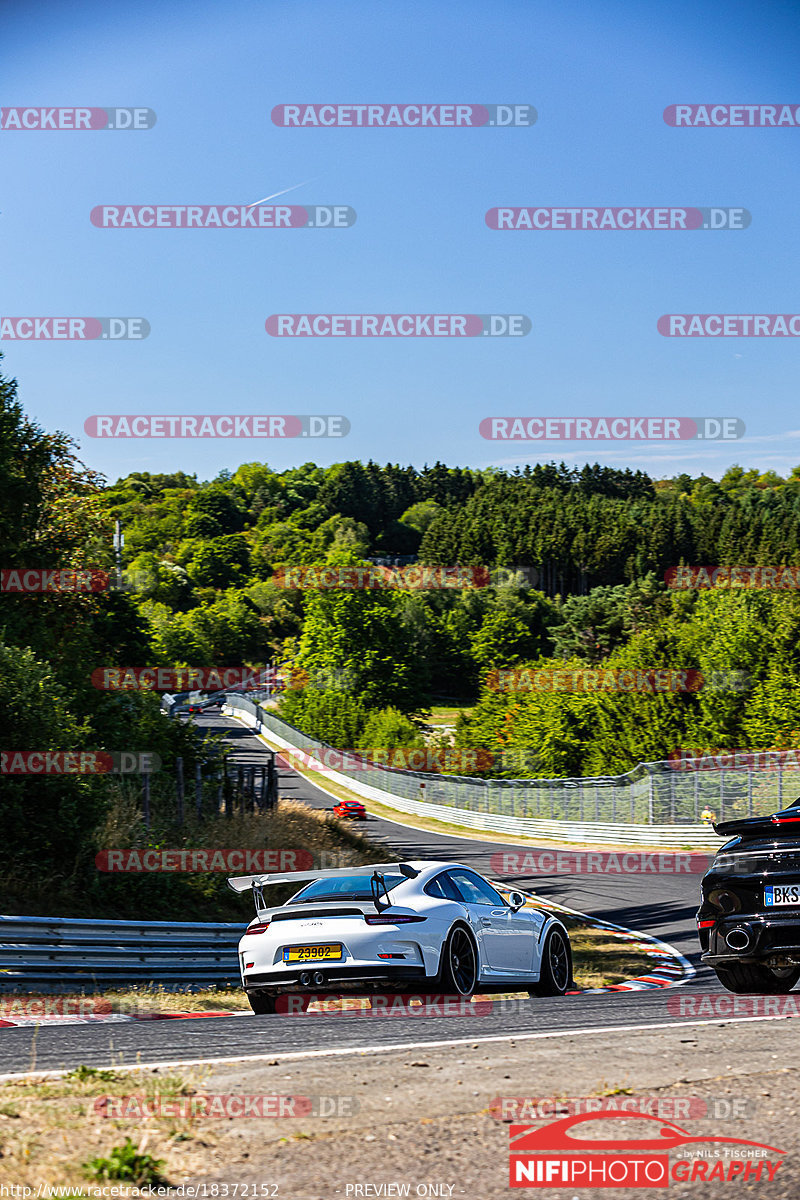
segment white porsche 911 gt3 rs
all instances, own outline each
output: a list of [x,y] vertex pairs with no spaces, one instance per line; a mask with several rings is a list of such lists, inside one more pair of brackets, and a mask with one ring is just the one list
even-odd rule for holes
[[[254,1013],[274,1013],[278,994],[305,991],[318,993],[381,988],[449,993],[466,997],[479,990],[528,991],[530,995],[562,995],[572,981],[571,949],[566,928],[554,915],[528,906],[522,893],[510,892],[507,899],[483,876],[456,862],[418,861],[310,872],[233,877],[227,881],[235,892],[253,891],[257,914],[238,944],[242,982]],[[303,886],[281,907],[269,908],[262,893],[271,885],[303,882]]]

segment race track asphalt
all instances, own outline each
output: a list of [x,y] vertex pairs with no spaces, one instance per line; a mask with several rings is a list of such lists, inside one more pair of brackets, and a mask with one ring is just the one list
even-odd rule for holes
[[[675,1024],[691,1019],[671,1014],[669,1006],[677,991],[723,992],[712,971],[700,965],[694,918],[699,896],[699,874],[620,874],[505,876],[505,880],[573,909],[638,930],[667,942],[692,962],[698,974],[680,989],[591,994],[529,1000],[486,1016],[422,1017],[398,1016],[377,1020],[345,1015],[269,1016],[238,1015],[198,1019],[0,1029],[0,1074],[72,1068],[84,1063],[94,1065],[207,1061],[264,1056],[418,1044],[452,1040],[534,1035],[556,1030],[574,1031]],[[366,826],[370,835],[408,858],[440,858],[462,862],[497,878],[489,860],[499,853],[537,848],[420,830],[372,816]],[[236,760],[242,764],[263,762],[265,749],[257,737],[235,719],[210,714],[196,719],[201,727],[226,732],[235,745]],[[330,808],[334,800],[296,772],[281,766],[279,794],[317,808]],[[249,900],[243,900],[243,925],[250,917]]]

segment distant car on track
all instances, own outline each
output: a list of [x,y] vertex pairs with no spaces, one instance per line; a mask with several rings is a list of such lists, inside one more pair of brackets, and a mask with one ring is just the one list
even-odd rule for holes
[[365,820],[367,819],[367,811],[364,805],[358,801],[346,800],[338,801],[333,810],[334,816]]
[[[526,897],[513,891],[506,900],[488,880],[469,868],[453,862],[415,860],[409,862],[291,874],[238,876],[227,881],[235,892],[253,891],[257,913],[238,945],[243,987],[255,1013],[274,1013],[279,994],[383,989],[470,996],[477,990],[527,991],[532,996],[564,995],[572,980],[572,959],[568,931],[553,914],[526,905]],[[266,887],[295,882],[302,885],[284,905],[269,908],[263,894]]]
[[697,919],[703,961],[711,966],[726,989],[736,993],[789,993],[800,978],[800,799],[789,807],[772,815],[721,822],[713,826],[718,833],[734,835],[719,850],[701,885],[702,897]]

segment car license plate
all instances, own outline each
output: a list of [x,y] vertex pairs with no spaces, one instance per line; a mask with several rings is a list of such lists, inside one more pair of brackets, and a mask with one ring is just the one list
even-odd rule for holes
[[793,884],[789,885],[770,885],[765,887],[765,906],[800,906],[800,884]]
[[342,944],[319,944],[317,945],[293,946],[285,948],[283,952],[283,962],[311,962],[341,960],[342,956]]

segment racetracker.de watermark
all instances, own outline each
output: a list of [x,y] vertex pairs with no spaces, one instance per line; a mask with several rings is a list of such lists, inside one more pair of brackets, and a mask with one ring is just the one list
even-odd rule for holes
[[538,850],[536,851],[499,852],[492,855],[490,861],[492,872],[502,877],[565,874],[573,875],[590,874],[613,875],[643,874],[662,875],[678,875],[705,874],[713,859],[712,855],[683,852],[607,851]]
[[522,314],[394,314],[273,314],[265,322],[266,333],[276,337],[427,337],[516,337],[528,335],[532,326],[530,318]]
[[654,230],[658,231],[743,230],[751,225],[752,217],[747,209],[739,207],[634,207],[493,207],[485,213],[485,223],[491,230],[506,231],[563,231]]
[[486,685],[490,690],[509,693],[540,692],[571,692],[668,693],[710,691],[717,692],[743,692],[752,686],[751,676],[743,670],[707,671],[691,668],[683,670],[666,668],[531,668],[494,669],[487,674]]
[[37,750],[19,751],[0,751],[0,775],[11,775],[120,774],[152,774],[161,769],[161,759],[157,754],[150,752],[119,751],[115,752],[81,750],[75,751]]
[[372,128],[445,128],[524,127],[535,125],[538,113],[533,105],[516,103],[487,104],[465,103],[418,103],[348,103],[300,103],[275,105],[271,112],[272,123],[277,126],[291,128],[349,127]]
[[720,748],[707,749],[697,748],[680,748],[670,752],[667,761],[671,769],[689,771],[716,771],[730,769],[748,769],[767,770],[772,769],[791,770],[800,770],[800,750],[774,748],[758,749],[748,748],[742,749]]
[[[287,993],[276,996],[276,1014],[287,1016],[357,1017],[365,1019],[373,1018],[381,1020],[398,1017],[427,1018],[446,1018],[483,1017],[531,1012],[529,998],[509,996],[497,1000],[477,995],[469,999],[459,995],[398,993],[372,993],[368,996],[309,993]],[[381,918],[368,916],[368,922],[381,923]],[[304,966],[311,967],[324,965],[308,961]],[[388,952],[383,957],[392,958]]]
[[104,873],[203,873],[226,872],[258,873],[307,871],[315,868],[314,855],[306,849],[284,849],[280,850],[211,848],[177,849],[150,848],[146,849],[111,849],[100,851],[95,857],[95,868]]
[[282,205],[278,206],[252,205],[98,205],[91,210],[90,221],[97,228],[178,229],[299,229],[303,228],[342,229],[351,227],[356,221],[356,212],[350,205]]
[[490,769],[497,759],[494,753],[484,749],[462,749],[450,747],[386,748],[363,750],[354,749],[348,750],[321,747],[312,751],[297,749],[284,749],[279,752],[280,760],[294,769],[309,770],[324,773],[374,772],[389,769],[411,771],[427,774],[446,773],[460,775],[469,775]]
[[11,593],[97,593],[107,591],[135,591],[155,586],[159,582],[155,572],[143,570],[133,570],[111,571],[99,568],[84,567],[80,568],[0,568],[0,592]]
[[234,415],[228,414],[168,415],[157,414],[107,415],[92,415],[83,422],[86,435],[93,438],[278,438],[321,437],[340,438],[348,435],[351,427],[347,417],[340,415],[280,415],[260,414]]
[[696,314],[667,314],[660,317],[657,323],[658,333],[668,337],[800,337],[800,314]]
[[2,107],[0,111],[0,130],[59,130],[63,131],[98,130],[148,130],[156,124],[156,113],[151,108],[135,107]]
[[77,340],[81,341],[120,340],[142,340],[148,337],[151,329],[149,322],[144,317],[0,317],[0,337],[4,340]]
[[670,104],[663,110],[663,118],[666,124],[675,127],[751,127],[787,127],[800,125],[800,104],[721,104],[717,103],[695,104]]
[[689,992],[680,989],[666,997],[666,1010],[671,1016],[684,1017],[740,1017],[744,1018],[759,1017],[800,1017],[800,994],[770,995],[739,995],[726,992],[705,993]]
[[713,566],[680,565],[668,568],[664,574],[664,581],[670,589],[724,589],[745,588],[779,590],[795,590],[800,588],[800,568],[782,565],[770,566],[747,566],[743,565]]
[[403,567],[387,567],[378,565],[337,567],[324,565],[280,568],[270,578],[270,582],[281,588],[292,590],[442,590],[486,588],[492,586],[492,571],[486,566],[465,567],[457,566],[424,566],[415,564]]
[[94,1113],[105,1119],[133,1120],[180,1119],[184,1120],[257,1118],[264,1119],[289,1119],[305,1117],[341,1117],[354,1115],[359,1109],[359,1098],[348,1095],[221,1094],[199,1093],[182,1096],[157,1093],[150,1094],[139,1093],[121,1096],[103,1095],[96,1098],[93,1104]]
[[91,568],[61,568],[57,569],[43,568],[10,568],[0,570],[0,593],[96,593],[108,590],[111,578],[108,572]]
[[669,1121],[706,1118],[717,1119],[746,1119],[755,1115],[756,1105],[754,1100],[742,1097],[645,1096],[647,1095],[621,1095],[574,1097],[570,1096],[499,1096],[491,1099],[488,1108],[489,1116],[501,1122],[521,1122],[553,1119],[582,1114],[631,1112]]
[[44,997],[14,996],[0,996],[0,1026],[3,1022],[14,1023],[22,1021],[29,1022],[45,1018],[78,1016],[85,1017],[103,1017],[111,1015],[114,1010],[111,1000],[98,996],[71,996],[49,995]]
[[99,690],[110,690],[155,691],[173,693],[192,691],[214,692],[229,689],[253,689],[277,681],[276,673],[244,667],[216,668],[118,667],[99,667],[92,672],[91,679],[92,685]]
[[479,430],[481,437],[488,440],[517,441],[620,441],[624,440],[667,441],[700,440],[729,441],[741,438],[746,432],[742,419],[729,417],[535,417],[517,416],[513,417],[487,417],[481,420]]

